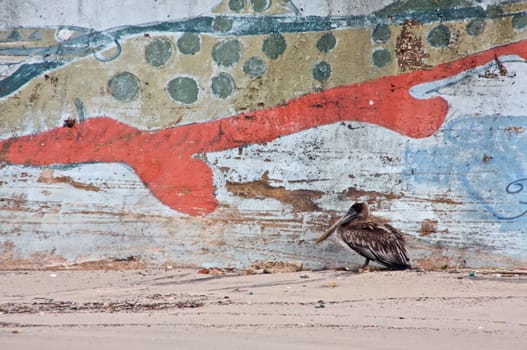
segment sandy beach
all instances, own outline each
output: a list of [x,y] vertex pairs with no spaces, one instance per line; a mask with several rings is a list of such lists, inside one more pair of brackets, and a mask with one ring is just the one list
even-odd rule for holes
[[378,270],[360,273],[330,270],[263,274],[247,274],[235,271],[183,269],[162,270],[85,271],[71,270],[43,271],[0,271],[0,349],[146,349],[448,349],[527,349],[527,274],[523,271],[407,271],[397,272]]

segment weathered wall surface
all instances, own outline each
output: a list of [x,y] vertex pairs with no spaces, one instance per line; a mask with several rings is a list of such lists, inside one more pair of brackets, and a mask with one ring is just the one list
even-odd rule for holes
[[124,1],[120,7],[107,6],[107,2],[1,1],[0,9],[0,268],[18,268],[131,260],[140,265],[247,267],[256,261],[302,262],[306,268],[327,267],[361,262],[332,242],[314,245],[319,233],[356,200],[368,201],[374,218],[390,222],[408,234],[410,254],[415,266],[525,266],[527,261],[526,202],[527,163],[522,155],[526,147],[527,1],[286,1],[278,0]]

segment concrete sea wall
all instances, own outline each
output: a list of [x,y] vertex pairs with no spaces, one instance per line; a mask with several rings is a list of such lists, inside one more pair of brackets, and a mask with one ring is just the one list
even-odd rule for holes
[[527,263],[527,192],[527,163],[521,155],[526,148],[527,66],[527,1],[296,1],[278,0],[122,1],[118,7],[107,2],[16,1],[0,1],[0,268],[30,268],[52,266],[116,266],[115,262],[132,262],[138,266],[210,266],[245,268],[259,261],[282,262],[314,268],[354,265],[363,261],[331,241],[316,246],[314,239],[355,201],[367,201],[374,219],[388,222],[408,234],[408,248],[414,265],[426,268],[449,266],[522,267]]

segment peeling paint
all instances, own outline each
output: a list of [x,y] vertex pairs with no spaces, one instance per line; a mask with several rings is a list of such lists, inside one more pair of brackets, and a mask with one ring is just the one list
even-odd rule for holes
[[40,176],[37,181],[43,183],[48,184],[63,183],[68,184],[76,188],[84,190],[97,192],[101,190],[100,188],[92,184],[86,184],[75,180],[68,176],[61,176],[55,177],[53,174],[53,169],[43,169]]
[[303,212],[316,211],[321,209],[314,203],[314,200],[320,198],[322,196],[322,192],[318,191],[302,190],[287,190],[282,186],[274,187],[269,184],[269,173],[265,171],[260,180],[243,183],[236,183],[227,181],[226,186],[227,191],[244,198],[273,198],[286,205],[291,205],[294,211]]

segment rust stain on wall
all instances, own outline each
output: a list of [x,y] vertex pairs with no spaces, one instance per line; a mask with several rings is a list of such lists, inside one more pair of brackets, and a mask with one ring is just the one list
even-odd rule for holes
[[43,169],[40,176],[37,181],[41,183],[51,184],[62,183],[67,183],[75,188],[90,191],[98,192],[102,189],[92,184],[87,184],[79,182],[68,176],[60,176],[54,177],[53,173],[53,169]]
[[270,198],[278,200],[282,203],[292,205],[295,211],[300,211],[307,212],[320,210],[320,208],[312,201],[321,197],[323,193],[319,191],[305,190],[287,190],[282,186],[274,187],[269,184],[268,172],[266,170],[260,180],[243,183],[238,183],[227,181],[226,186],[228,191],[242,198]]
[[389,199],[389,200],[398,199],[402,197],[402,195],[391,193],[386,193],[375,191],[370,191],[360,190],[353,187],[349,187],[342,195],[355,201],[359,200],[363,197],[368,197],[368,203],[372,203],[376,201],[380,198]]
[[432,68],[430,65],[425,64],[424,59],[429,57],[429,54],[425,53],[422,38],[413,32],[420,24],[418,21],[412,19],[408,19],[404,22],[401,33],[397,38],[395,53],[397,57],[399,66],[402,71]]
[[44,269],[49,266],[56,266],[66,263],[65,259],[56,255],[52,252],[37,252],[25,257],[20,257],[17,253],[15,244],[10,240],[6,240],[0,247],[0,270],[17,270],[40,269]]
[[426,219],[421,222],[421,228],[419,232],[420,236],[425,236],[437,232],[437,227],[438,221],[436,220]]
[[16,252],[16,248],[13,242],[8,240],[0,246],[0,270],[62,270],[66,269],[83,270],[114,270],[137,269],[144,269],[148,267],[147,263],[143,261],[137,256],[130,256],[123,258],[112,258],[97,260],[89,260],[72,264],[62,257],[57,255],[54,250],[48,251],[37,252],[26,257],[22,257]]

